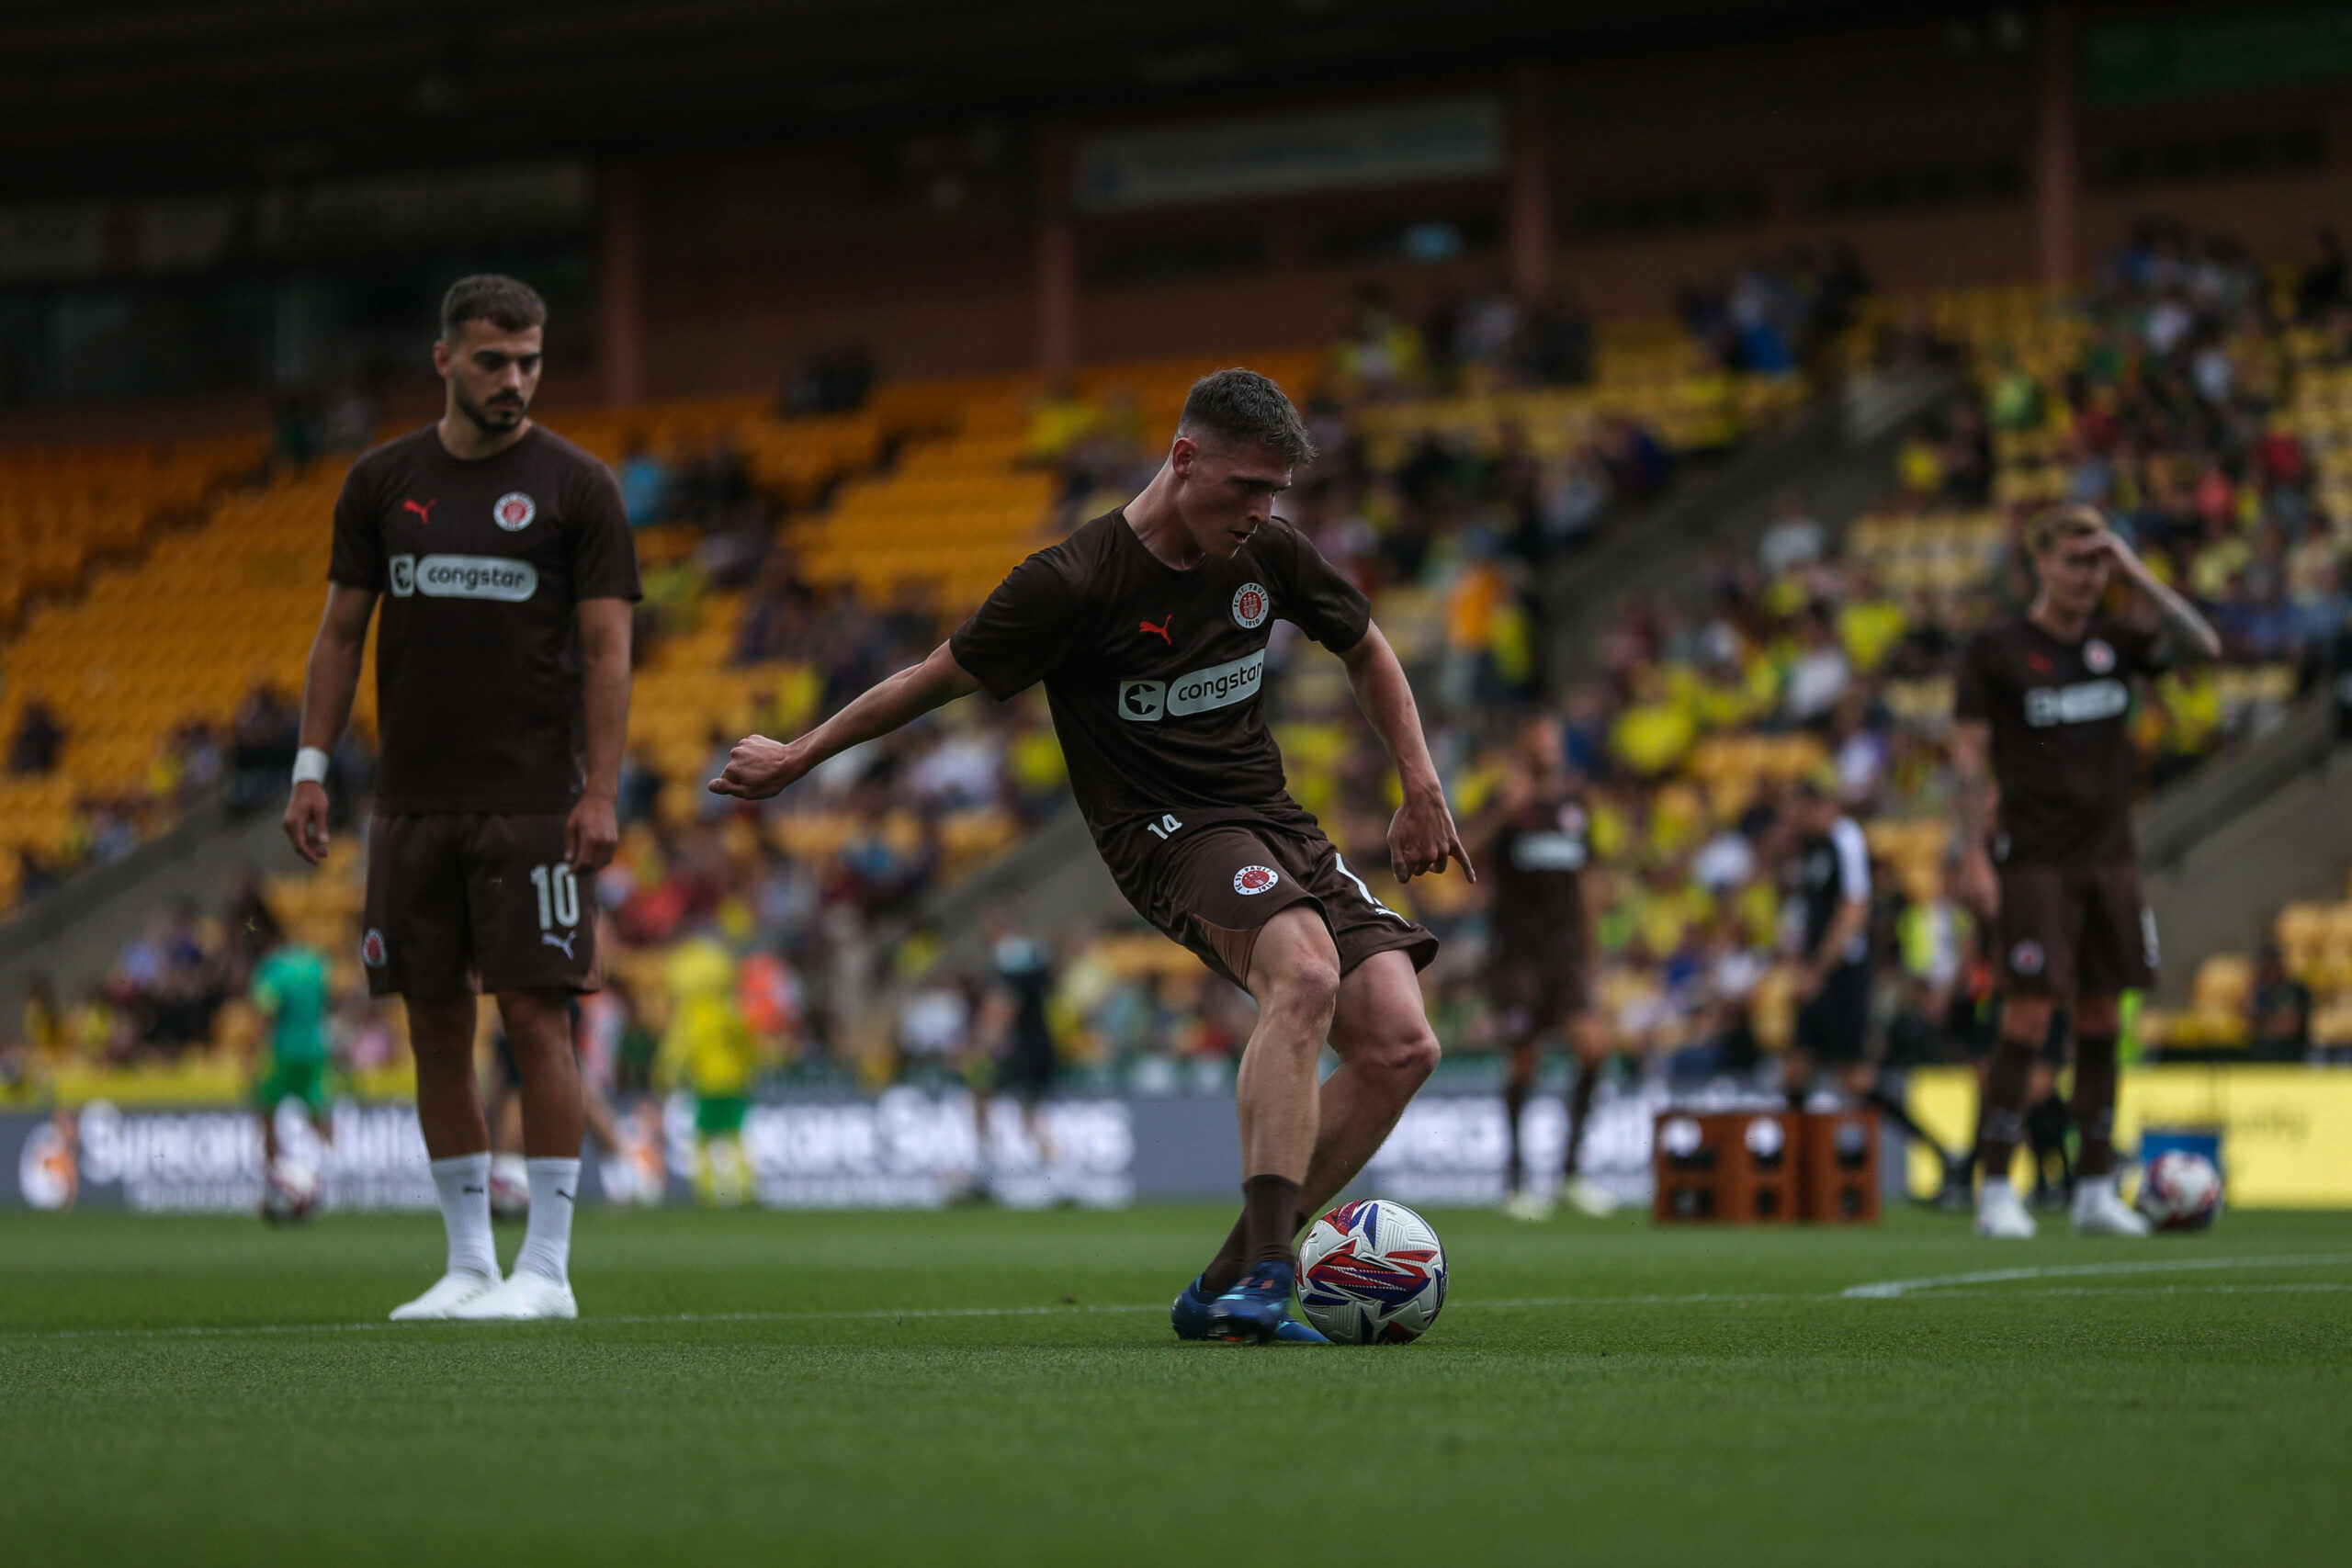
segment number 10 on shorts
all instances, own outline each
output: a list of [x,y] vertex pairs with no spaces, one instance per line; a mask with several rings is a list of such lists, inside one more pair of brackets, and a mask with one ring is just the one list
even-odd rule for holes
[[580,911],[577,879],[572,869],[567,863],[551,865],[539,865],[532,868],[530,875],[535,890],[540,928],[545,931],[559,927],[569,929],[578,925]]

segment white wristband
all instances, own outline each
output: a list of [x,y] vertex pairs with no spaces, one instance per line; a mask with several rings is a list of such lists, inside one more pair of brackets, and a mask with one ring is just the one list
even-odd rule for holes
[[305,782],[323,784],[327,777],[330,761],[328,752],[316,747],[302,747],[299,750],[292,771],[292,783],[297,785]]

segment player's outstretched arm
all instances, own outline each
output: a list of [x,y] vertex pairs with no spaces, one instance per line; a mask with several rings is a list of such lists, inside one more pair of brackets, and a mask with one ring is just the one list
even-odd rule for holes
[[1387,834],[1393,871],[1401,883],[1417,874],[1442,873],[1451,857],[1476,882],[1477,876],[1445,800],[1442,784],[1429,753],[1411,691],[1399,661],[1376,624],[1368,624],[1363,637],[1341,656],[1358,705],[1383,740],[1398,773],[1404,799]]
[[933,709],[980,689],[980,683],[958,663],[944,642],[921,663],[883,680],[805,736],[786,743],[754,734],[735,745],[722,774],[707,783],[710,793],[747,799],[770,798],[831,757],[857,744],[895,730]]
[[[299,745],[306,751],[331,752],[345,729],[361,674],[368,627],[378,595],[372,590],[334,582],[307,661]],[[328,800],[322,782],[306,778],[295,784],[282,825],[296,850],[314,864],[322,861],[328,850]]]

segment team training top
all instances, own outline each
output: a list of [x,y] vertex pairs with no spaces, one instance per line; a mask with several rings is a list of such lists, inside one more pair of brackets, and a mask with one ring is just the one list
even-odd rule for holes
[[270,1053],[277,1064],[323,1060],[327,1055],[324,1021],[328,1005],[329,979],[327,959],[318,949],[289,942],[271,952],[255,965],[250,992],[256,1009],[273,1015]]
[[1584,961],[1587,937],[1582,876],[1590,858],[1589,817],[1583,803],[1571,794],[1559,793],[1534,800],[1511,818],[1498,839],[1485,874],[1494,886],[1488,923],[1498,963]]
[[1287,796],[1283,765],[1260,701],[1272,621],[1284,619],[1335,653],[1352,649],[1370,626],[1370,602],[1286,522],[1271,519],[1227,561],[1210,557],[1187,570],[1170,567],[1151,553],[1129,525],[1122,509],[1093,520],[1017,566],[949,641],[954,659],[1001,701],[1043,680],[1076,797],[1096,843],[1115,874],[1133,871],[1164,838],[1170,815],[1183,828],[1249,818],[1310,827],[1314,818]]
[[376,808],[387,814],[435,812],[567,812],[584,791],[584,667],[575,609],[582,599],[640,597],[635,552],[616,481],[602,461],[536,424],[504,452],[475,461],[450,457],[431,425],[363,454],[352,466],[335,509],[331,581],[383,594],[376,668],[381,746]]
[[[1800,840],[1797,867],[1804,904],[1804,947],[1807,960],[1816,953],[1843,905],[1868,902],[1871,896],[1869,850],[1863,830],[1849,817],[1840,814],[1826,834],[1808,835]],[[1869,938],[1866,931],[1854,933],[1836,960],[1848,966],[1865,964],[1869,956]]]
[[1965,651],[1957,683],[1955,716],[1990,725],[1992,771],[2000,794],[1995,857],[2005,864],[2098,865],[2131,861],[2136,853],[2130,818],[2135,768],[2128,728],[2132,677],[2158,671],[2154,634],[2109,619],[2094,619],[2080,643],[2062,642],[2025,616],[1976,633]]

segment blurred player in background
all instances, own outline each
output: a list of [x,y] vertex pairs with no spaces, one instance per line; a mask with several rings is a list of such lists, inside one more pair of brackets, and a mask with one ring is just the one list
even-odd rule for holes
[[[1467,861],[1427,747],[1409,685],[1363,594],[1271,507],[1315,447],[1291,400],[1266,377],[1228,368],[1193,385],[1163,466],[1139,496],[1020,564],[947,643],[789,744],[754,735],[737,745],[712,791],[748,799],[775,795],[828,758],[983,687],[1001,701],[1043,681],[1079,804],[1103,860],[1133,908],[1259,1000],[1259,1021],[1243,1055],[1236,1092],[1243,1161],[1243,1211],[1223,1247],[1170,1308],[1181,1337],[1319,1342],[1323,1337],[1290,1315],[1297,1234],[1370,1158],[1439,1058],[1415,974],[1438,949],[1430,932],[1382,904],[1286,791],[1282,761],[1260,702],[1272,620],[1284,618],[1340,658],[1358,703],[1398,768],[1403,801],[1387,833],[1391,867],[1400,881]],[[1317,1087],[1317,1062],[1327,1038],[1341,1065]]]
[[[1995,970],[2001,1004],[1999,1040],[1984,1076],[1980,1150],[1983,1177],[1975,1228],[1988,1237],[2030,1238],[2037,1228],[2009,1180],[2015,1149],[2025,1135],[2030,1079],[2060,1004],[2071,1002],[2076,1055],[2073,1111],[2080,1143],[2072,1220],[2078,1234],[2143,1235],[2148,1224],[2116,1194],[2113,1145],[2120,992],[2152,986],[2158,956],[2154,918],[2143,897],[2131,822],[2135,767],[2129,730],[2132,676],[2154,674],[2177,656],[2215,657],[2220,639],[2194,608],[2158,580],[2091,506],[2053,507],[2029,536],[2039,585],[2025,616],[1979,631],[1968,646],[1958,680],[1952,751],[1962,897],[1996,927]],[[2111,581],[2118,571],[2154,606],[2162,629],[2153,633],[2100,613]],[[1998,790],[1998,822],[1985,813],[1988,763]]]
[[975,1128],[982,1171],[991,1165],[993,1105],[999,1096],[1010,1094],[1019,1106],[1024,1133],[1035,1149],[1040,1167],[1051,1167],[1055,1156],[1039,1111],[1059,1066],[1049,1010],[1054,975],[1043,947],[1021,931],[1005,910],[991,909],[985,920],[993,974],[975,1036],[978,1046],[971,1064]]
[[[575,1317],[567,1268],[584,1118],[569,1017],[572,998],[599,985],[592,879],[616,849],[617,784],[629,695],[631,604],[640,593],[633,545],[616,482],[605,464],[528,419],[541,371],[545,307],[534,290],[512,278],[485,275],[460,279],[447,293],[434,364],[447,386],[438,422],[364,454],[353,465],[336,505],[328,604],[309,659],[299,757],[284,827],[298,851],[315,864],[327,850],[326,757],[344,731],[358,680],[369,619],[383,598],[377,665],[380,764],[369,843],[362,955],[372,994],[404,997],[417,1075],[417,1107],[449,1242],[444,1278],[391,1314],[394,1319]],[[511,1277],[501,1281],[489,1224],[489,1137],[473,1057],[478,991],[493,991],[520,1075],[530,1199],[529,1224]]]
[[323,953],[304,944],[284,941],[271,949],[256,963],[249,997],[265,1030],[257,1051],[266,1061],[256,1066],[254,1098],[262,1127],[266,1160],[274,1167],[283,1153],[277,1127],[277,1110],[288,1100],[301,1102],[322,1143],[333,1142],[327,1088],[329,985],[328,962]]
[[736,1004],[737,976],[734,956],[716,937],[701,932],[676,944],[662,969],[671,1009],[656,1069],[661,1082],[688,1092],[694,1099],[696,1149],[694,1186],[698,1200],[707,1204],[738,1207],[752,1196],[752,1171],[741,1143],[752,1083],[762,1063],[759,1043]]
[[[1597,1084],[1609,1055],[1608,1034],[1592,996],[1597,912],[1592,906],[1587,808],[1569,780],[1563,731],[1556,719],[1539,715],[1521,725],[1497,798],[1464,837],[1492,886],[1487,985],[1501,1043],[1510,1055],[1505,1093],[1508,1147],[1505,1213],[1536,1222],[1549,1216],[1555,1189],[1589,1215],[1604,1216],[1615,1207],[1608,1192],[1577,1173],[1582,1138]],[[1529,1181],[1522,1147],[1521,1117],[1538,1077],[1542,1040],[1555,1032],[1564,1038],[1572,1055],[1574,1075],[1566,1103],[1568,1133],[1560,1177]]]
[[1836,797],[1833,775],[1826,779],[1800,779],[1792,793],[1789,812],[1803,920],[1795,993],[1798,1004],[1793,1034],[1783,1066],[1783,1087],[1790,1110],[1804,1111],[1816,1090],[1818,1068],[1828,1063],[1845,1094],[1891,1118],[1949,1168],[1951,1159],[1944,1146],[1913,1119],[1900,1099],[1885,1089],[1882,1073],[1883,1052],[1872,1049],[1871,873],[1866,835]]

